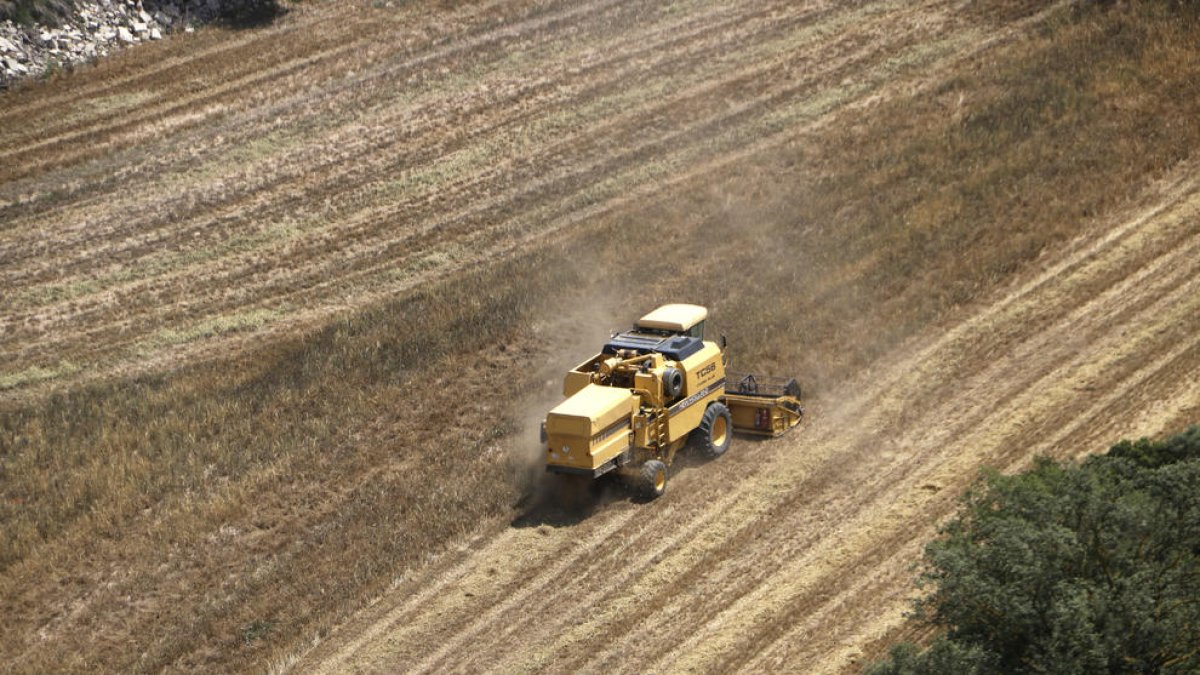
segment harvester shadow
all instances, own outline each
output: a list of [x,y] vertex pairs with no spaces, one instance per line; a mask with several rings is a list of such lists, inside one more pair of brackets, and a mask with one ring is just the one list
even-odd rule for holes
[[[546,526],[555,527],[569,527],[579,524],[610,504],[625,501],[640,505],[652,502],[656,499],[643,494],[613,472],[596,479],[550,474],[545,474],[540,483],[525,496],[517,506],[525,510],[510,523],[512,527],[523,528]],[[682,453],[677,457],[670,471],[672,480],[688,471],[711,463],[716,460],[703,458],[691,453]],[[758,437],[751,437],[752,442],[759,442]]]
[[644,501],[620,479],[611,475],[593,479],[547,474],[523,501],[525,510],[511,522],[512,527],[523,528],[546,526],[555,527],[569,527],[579,524],[609,504],[627,499],[636,503]]

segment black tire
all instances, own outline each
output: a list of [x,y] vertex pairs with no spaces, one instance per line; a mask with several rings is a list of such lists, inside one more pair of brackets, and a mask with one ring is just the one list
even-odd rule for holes
[[660,460],[648,460],[641,466],[638,476],[638,491],[644,498],[653,499],[661,496],[665,493],[668,477],[667,466]]
[[662,381],[663,393],[664,399],[669,400],[673,399],[678,396],[682,389],[683,383],[683,375],[677,368],[669,367],[663,370]]
[[692,433],[693,444],[706,459],[716,459],[726,452],[730,444],[733,429],[731,412],[723,403],[714,402],[706,409],[699,425]]

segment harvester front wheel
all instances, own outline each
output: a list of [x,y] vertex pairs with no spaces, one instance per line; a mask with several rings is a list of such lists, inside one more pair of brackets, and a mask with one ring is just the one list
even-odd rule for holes
[[644,497],[652,499],[659,497],[665,492],[668,477],[667,466],[660,460],[648,460],[642,466],[639,473],[638,487],[639,491]]
[[729,447],[732,431],[732,416],[727,406],[722,403],[714,402],[708,406],[696,430],[692,432],[694,443],[705,458],[714,459],[724,454]]

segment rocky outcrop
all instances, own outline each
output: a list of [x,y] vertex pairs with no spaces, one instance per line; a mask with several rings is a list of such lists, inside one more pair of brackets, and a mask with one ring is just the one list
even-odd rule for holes
[[247,3],[243,0],[77,0],[74,11],[54,27],[41,25],[25,26],[9,21],[0,22],[0,88],[7,87],[17,80],[96,60],[123,46],[161,39],[170,32],[179,31],[191,32],[196,26],[231,15],[232,11],[241,11]]

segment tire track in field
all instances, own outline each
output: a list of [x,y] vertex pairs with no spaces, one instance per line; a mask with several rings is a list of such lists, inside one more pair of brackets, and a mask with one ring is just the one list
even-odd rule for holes
[[[151,368],[150,364],[162,365],[162,359],[154,357],[154,354],[148,354],[138,351],[137,355],[139,359],[144,359],[146,363],[146,368]],[[362,294],[360,298],[356,299],[348,299],[349,303],[353,305],[358,301],[359,303],[367,298],[378,298],[387,293],[386,289],[383,291],[373,291],[368,294]],[[315,316],[328,316],[329,311],[336,311],[337,306],[326,306],[324,310],[320,309],[313,311],[306,308],[307,316],[311,318]],[[186,351],[190,356],[206,350],[212,352],[212,347],[203,345],[190,348]],[[115,327],[112,334],[117,335],[121,333],[126,333],[131,327],[127,324],[123,324]],[[295,328],[297,324],[295,322],[281,323],[272,327],[281,330],[286,330],[291,328]],[[91,341],[97,344],[104,344],[103,335],[91,335],[97,339]],[[136,345],[137,339],[125,341],[125,346],[131,346]],[[162,303],[161,299],[151,298],[152,303]],[[327,287],[331,286],[331,282],[322,282],[322,286]],[[758,148],[769,148],[769,145],[758,145]],[[301,294],[305,292],[300,289],[300,291],[296,291],[292,294]],[[578,219],[567,219],[572,222],[578,222]],[[392,286],[391,292],[395,292],[397,288]],[[133,330],[136,331],[140,329],[134,325]],[[594,209],[584,208],[584,210],[594,211]],[[489,251],[494,252],[494,247]]]
[[[72,211],[58,214],[64,219],[81,223],[71,227],[71,232],[85,239],[71,242],[76,250],[94,240],[111,240],[119,236],[127,237],[163,227],[163,211],[169,211],[174,219],[189,213],[177,207],[184,202],[194,215],[230,200],[231,195],[225,185],[232,179],[250,184],[244,188],[239,184],[239,192],[253,192],[262,179],[249,173],[267,169],[266,173],[271,174],[271,163],[287,165],[292,177],[300,175],[299,166],[309,173],[325,164],[318,158],[321,153],[328,154],[327,143],[311,149],[302,147],[308,155],[278,156],[249,167],[241,174],[221,176],[217,184],[222,189],[218,199],[198,199],[196,186],[190,186],[187,193],[179,194],[180,174],[198,168],[202,170],[213,163],[212,150],[197,155],[193,150],[196,145],[215,146],[238,145],[259,134],[262,127],[273,130],[286,127],[290,136],[301,137],[313,133],[315,118],[321,124],[339,131],[344,127],[351,127],[342,134],[361,136],[361,115],[349,121],[335,116],[331,122],[323,122],[324,115],[310,109],[298,111],[306,116],[284,120],[279,117],[280,106],[275,105],[229,122],[236,132],[231,134],[226,126],[207,130],[204,137],[181,139],[178,144],[188,150],[187,158],[173,156],[157,160],[154,166],[160,169],[171,167],[170,175],[150,183],[146,188],[155,193],[165,193],[167,197],[147,201],[134,196],[124,199],[114,199],[112,194],[100,195],[108,201],[100,204],[94,199],[71,205]],[[355,141],[355,147],[339,153],[338,162],[346,163],[355,157],[372,157],[372,151],[380,150],[367,144],[375,139],[367,138]],[[450,121],[435,114],[428,114],[430,128],[420,130],[431,135],[445,131],[443,127]],[[337,102],[337,107],[354,106],[354,101],[344,104],[341,96],[326,96],[318,102],[333,110],[329,102]],[[426,86],[425,95],[426,105],[438,103],[444,106],[454,103],[432,95]],[[125,169],[120,177],[122,181],[136,177],[143,167]],[[30,237],[36,237],[38,221],[32,221],[26,229]],[[293,98],[293,103],[311,100],[310,94]],[[431,146],[418,137],[403,140]],[[204,165],[195,166],[197,156],[204,157]],[[8,248],[18,250],[22,242],[18,241]],[[329,138],[328,143],[341,142],[341,138]],[[382,129],[382,133],[394,135],[389,129]],[[211,143],[212,137],[216,137],[221,143]],[[429,152],[437,151],[437,147],[428,147]],[[399,88],[404,83],[389,83]],[[107,208],[98,216],[99,207]],[[133,219],[129,217],[131,209],[135,211]],[[110,221],[104,227],[98,227],[106,220]],[[490,101],[484,101],[479,105],[486,106]],[[403,108],[399,114],[409,114]],[[377,120],[382,125],[389,120]],[[393,138],[389,144],[398,142]]]
[[[400,165],[417,165],[458,150],[483,132],[516,121],[510,118],[484,117],[481,113],[493,109],[499,101],[482,95],[477,102],[473,101],[466,114],[480,114],[476,134],[470,126],[449,142],[437,138],[437,134],[445,134],[448,112],[434,108],[434,104],[449,105],[443,97],[430,97],[429,110],[402,108],[383,117],[355,118],[353,124],[332,125],[335,135],[324,138],[313,148],[301,146],[295,154],[269,158],[244,170],[237,178],[239,190],[278,211],[303,199],[303,194],[262,194],[262,186],[295,189],[283,181],[305,177],[307,183],[327,181],[320,171],[330,165],[346,170],[346,174],[334,174],[339,179],[350,175],[357,183],[324,185],[322,189],[337,192],[336,199],[356,200],[354,189],[369,177],[392,166],[362,166],[352,161],[370,151]],[[171,202],[195,198],[191,195],[170,196],[152,201],[129,199],[127,203],[112,204],[98,217],[94,204],[80,205],[76,214],[81,220],[86,208],[90,218],[86,225],[73,226],[72,231],[87,235],[85,239],[55,244],[57,249],[87,253],[87,246],[95,239],[110,240],[124,233],[142,235],[157,224],[151,218],[160,218],[163,211],[169,209],[174,216],[202,215],[207,205],[195,205],[181,213]],[[670,30],[671,38],[662,44],[649,43],[637,50],[628,49],[622,44],[614,45],[613,54],[600,63],[589,66],[586,70],[598,69],[609,64],[622,64],[644,54],[655,54],[664,44],[679,43],[693,53],[697,49],[686,42],[702,33],[696,32],[680,36],[677,26],[653,27],[654,32]],[[407,137],[399,138],[391,126],[415,113],[422,116],[426,126],[415,129]],[[618,71],[601,82],[586,82],[588,98],[631,73]],[[699,28],[704,32],[715,32],[749,17],[741,15]],[[521,85],[518,97],[556,86],[552,81]],[[236,198],[232,204],[216,204],[223,208],[219,214],[206,214],[208,222],[218,220],[239,207]],[[414,145],[416,153],[394,158],[386,151],[401,144]],[[57,260],[42,265],[44,269],[57,269],[86,262],[85,257],[72,261]],[[667,58],[684,59],[688,55],[662,50],[655,60],[655,67],[661,68]],[[11,255],[31,242],[16,240],[0,248],[0,254]],[[271,164],[285,165],[289,170],[280,177],[261,178],[260,173],[270,174]],[[322,159],[328,146],[340,146],[350,144],[332,159]],[[171,193],[170,186],[152,183],[147,187],[154,192]],[[553,64],[555,73],[565,80],[568,64]],[[543,107],[567,101],[562,98],[536,102]],[[636,36],[621,43],[647,42],[648,35]],[[246,218],[271,216],[269,212],[245,213]],[[252,120],[240,120],[236,126],[252,126]],[[516,110],[519,115],[529,116],[530,110]],[[363,126],[371,127],[367,134],[358,129]],[[131,219],[128,209],[137,207]],[[206,225],[192,222],[185,227]],[[36,231],[30,231],[28,237],[36,237]],[[511,111],[503,109],[500,114],[508,115]],[[124,248],[110,253],[125,253]]]
[[[1168,430],[1161,423],[1133,432],[1125,421],[1124,426],[1112,424],[1121,416],[1102,415],[1100,410],[1129,414],[1131,401],[1161,399],[1194,405],[1198,391],[1194,384],[1174,387],[1161,386],[1166,379],[1179,377],[1182,368],[1194,370],[1200,363],[1200,344],[1194,338],[1125,379],[1115,378],[1105,384],[1112,384],[1114,393],[1104,396],[1102,402],[1073,417],[1062,415],[1046,422],[1067,420],[1068,428],[1088,427],[1095,437],[1089,451],[1100,451],[1120,435],[1157,434]],[[782,632],[792,618],[803,615],[810,624],[820,625],[824,632],[878,636],[897,626],[901,619],[907,593],[893,589],[889,606],[879,601],[888,620],[871,627],[874,617],[865,621],[861,613],[845,612],[843,617],[836,619],[806,610],[792,610],[777,619],[765,636],[759,636],[759,643],[742,650],[736,663],[748,672],[767,667],[764,663],[816,660],[824,654],[826,659],[850,658],[849,649],[840,657],[828,657],[835,652],[834,645],[801,644],[796,641],[797,630]],[[1051,454],[1061,457],[1074,455],[1081,446],[1073,438],[1070,445],[1040,442],[1036,431],[1020,428],[1016,435],[1005,439],[1006,448],[985,456],[980,462],[1010,471],[1023,467],[1033,454]],[[934,535],[932,526],[908,536],[900,531],[892,541],[895,546],[907,546],[912,552],[903,560],[897,560],[897,566],[883,570],[867,567],[861,574],[888,574],[905,581],[911,581],[911,575],[901,574],[918,557],[921,543]],[[946,468],[938,469],[943,481],[933,485],[951,485],[958,489],[960,485],[950,481],[959,476],[946,476]],[[955,505],[948,503],[937,513],[948,513]],[[975,440],[969,436],[958,444],[967,447]],[[839,573],[854,575],[857,571],[849,568]],[[775,640],[764,649],[761,641]],[[816,584],[836,582],[832,577]],[[1188,306],[1193,313],[1198,309],[1194,303]],[[751,654],[764,656],[745,661]],[[857,644],[871,642],[865,638]],[[831,613],[841,608],[830,607]]]
[[[347,21],[345,12],[298,26],[283,26],[275,36],[256,35],[253,39],[223,42],[218,49],[180,64],[179,69],[222,73],[221,84],[194,92],[190,84],[179,85],[179,73],[153,69],[138,81],[139,89],[156,89],[162,92],[154,105],[137,107],[132,119],[128,111],[90,120],[96,126],[65,130],[54,136],[33,141],[31,145],[0,150],[0,158],[17,155],[49,145],[84,139],[104,138],[199,104],[226,101],[252,103],[263,95],[236,96],[251,91],[257,91],[285,76],[292,76],[304,69],[320,67],[319,72],[305,74],[310,78],[326,84],[339,72],[345,73],[345,57],[358,55],[365,45],[392,36],[387,32],[395,27],[379,13],[358,11],[355,20]],[[463,35],[448,46],[427,44],[393,68],[405,69],[426,64],[489,44],[512,31],[536,30],[559,21],[571,20],[597,8],[610,6],[617,0],[596,0],[543,19],[539,17],[504,25],[502,30]],[[335,83],[322,93],[329,99],[363,83],[364,75]],[[317,85],[309,85],[309,90],[290,98],[292,106],[309,97]],[[291,41],[286,37],[299,33],[306,34],[307,41]],[[319,23],[333,24],[337,31],[321,30]],[[237,49],[243,49],[255,58],[240,58]],[[220,59],[206,64],[209,55]],[[264,53],[263,42],[271,48]],[[83,150],[89,152],[97,148],[90,147]]]
[[[102,78],[81,78],[70,87],[57,91],[41,91],[29,98],[21,97],[6,97],[0,101],[0,110],[6,114],[37,115],[53,112],[55,108],[101,97],[110,92],[119,91],[144,82],[146,78],[177,67],[182,64],[238,49],[248,43],[260,39],[252,32],[246,32],[235,38],[209,31],[191,39],[193,43],[203,41],[205,46],[190,50],[184,55],[167,58],[147,66],[125,68],[132,73]],[[298,31],[321,22],[322,15],[314,8],[306,8],[306,12],[294,14],[291,23],[282,30]],[[7,144],[11,140],[20,141],[24,135],[36,135],[22,129],[5,129],[0,135],[0,142]],[[328,22],[331,17],[325,16],[324,21]]]
[[[337,282],[351,279],[361,271],[368,273],[376,271],[380,265],[373,260],[382,258],[388,266],[405,250],[410,250],[412,242],[428,233],[436,233],[437,238],[458,241],[487,224],[479,221],[492,219],[487,207],[517,201],[540,203],[540,193],[573,192],[596,182],[594,176],[617,175],[626,167],[632,172],[652,158],[676,155],[688,152],[700,141],[715,136],[704,133],[725,126],[735,126],[744,119],[752,119],[757,112],[779,97],[782,92],[771,92],[756,97],[745,107],[684,123],[677,128],[648,135],[646,139],[626,138],[618,145],[623,149],[590,162],[562,163],[567,169],[543,179],[530,178],[516,183],[524,189],[515,197],[504,193],[487,205],[473,205],[465,211],[480,219],[473,221],[461,213],[439,218],[422,226],[415,234],[402,233],[400,239],[382,240],[373,237],[375,232],[385,230],[376,219],[386,221],[393,209],[387,209],[381,214],[372,211],[369,218],[337,233],[343,259],[334,260],[325,255],[305,255],[300,257],[320,259],[316,270],[310,274],[313,280],[330,279],[333,268],[341,270]],[[357,261],[366,261],[366,268],[360,270]],[[646,126],[658,132],[657,127],[652,122]],[[481,182],[488,182],[486,175]]]
[[[421,129],[422,137],[401,140],[390,140],[387,145],[395,145],[401,142],[410,143],[415,141],[420,144],[418,148],[423,154],[415,157],[402,158],[402,161],[418,162],[436,157],[436,153],[444,149],[453,150],[453,146],[447,148],[444,144],[434,145],[434,134],[444,131],[438,128]],[[364,141],[356,143],[351,149],[338,159],[338,163],[346,165],[350,157],[358,156],[360,151],[367,151],[376,139],[369,138]],[[141,222],[141,219],[133,218],[134,223],[129,223],[130,218],[126,217],[122,229],[131,232],[142,232],[153,223]],[[300,156],[283,158],[282,163],[307,166],[311,157]],[[356,167],[351,167],[357,180],[362,180],[364,174],[369,176],[377,167],[363,169]],[[104,228],[96,228],[97,223],[89,222],[87,228],[77,227],[76,230],[86,230],[102,229],[105,238],[111,239],[115,234]],[[256,198],[266,204],[272,204],[278,200],[274,195],[256,195]],[[305,195],[283,195],[289,198],[282,200],[289,204],[300,199]],[[354,186],[340,185],[328,186],[328,189],[335,189],[340,193],[347,192],[346,188]],[[497,125],[493,118],[484,118],[482,126]],[[144,210],[153,212],[162,208],[162,204],[156,204]],[[478,105],[479,109],[487,108],[492,102],[485,100]],[[75,243],[71,248],[77,249],[89,242],[85,241]],[[62,261],[55,261],[53,265],[44,266],[57,268],[62,267]],[[441,124],[445,123],[432,114],[427,116]],[[118,220],[120,214],[113,213],[110,217],[114,220]],[[14,246],[8,247],[10,251],[22,242],[14,242]],[[388,120],[381,120],[380,125],[386,127]],[[263,213],[249,214],[259,216],[270,215]],[[466,141],[457,139],[454,142],[460,144]],[[97,235],[90,235],[87,239],[94,239]],[[294,186],[284,186],[290,189],[294,191]],[[292,177],[301,175],[293,172]],[[305,173],[311,173],[311,167]],[[647,49],[654,49],[653,44]],[[337,142],[343,139],[332,139]],[[236,208],[235,204],[228,208]],[[385,135],[390,132],[383,130]],[[316,167],[320,169],[320,162]],[[119,251],[111,251],[110,254]],[[194,225],[190,223],[187,227]]]
[[[185,64],[188,71],[223,72],[222,84],[208,87],[204,76],[189,77],[184,73],[161,73],[166,82],[146,81],[142,90],[151,97],[148,105],[140,105],[132,109],[123,108],[60,131],[55,135],[33,139],[24,145],[0,151],[0,158],[7,160],[5,173],[0,175],[6,182],[19,180],[40,174],[48,170],[106,155],[146,134],[146,128],[156,126],[176,131],[180,128],[167,122],[182,119],[187,124],[205,120],[188,113],[206,109],[214,114],[225,114],[229,101],[235,104],[252,102],[255,96],[243,95],[257,90],[264,84],[293,75],[307,67],[318,65],[341,54],[348,46],[326,37],[324,44],[331,51],[299,55],[289,59],[290,45],[280,40],[275,42],[276,49],[263,52],[260,39],[241,46],[244,53],[220,53],[231,65],[190,61]],[[361,26],[365,32],[372,28],[379,31],[378,24]]]
[[[694,599],[686,593],[702,574],[725,575],[720,590],[705,589],[706,594],[718,596],[720,600],[703,605],[707,610],[727,609],[742,615],[761,610],[768,603],[753,594],[770,587],[772,577],[794,578],[820,567],[826,559],[844,557],[845,540],[819,540],[796,541],[794,533],[804,532],[811,523],[813,507],[843,513],[852,504],[851,497],[857,493],[873,495],[876,503],[893,502],[899,499],[897,484],[913,488],[929,479],[916,471],[963,461],[972,455],[960,452],[957,456],[923,456],[920,461],[899,459],[884,467],[870,461],[855,462],[856,473],[848,475],[845,466],[818,469],[813,476],[796,485],[792,495],[774,503],[772,509],[757,522],[740,522],[740,532],[754,535],[732,537],[680,574],[678,583],[673,582],[659,593],[673,604],[658,608],[642,622],[653,622],[657,641],[681,644],[681,653],[701,649],[715,637],[727,634],[725,630],[710,635],[695,629],[715,621],[715,614],[696,615],[685,610]],[[977,445],[967,433],[978,425],[988,428],[1024,409],[1021,395],[1061,376],[1055,371],[1038,382],[1018,382],[1015,389],[985,392],[999,400],[1016,402],[982,420],[988,410],[980,408],[957,412],[934,406],[925,419],[955,419],[955,424],[945,434],[962,440],[950,446],[947,439],[920,439],[919,447],[941,448]],[[840,580],[856,578],[854,567],[876,561],[908,541],[908,530],[900,530],[891,538],[880,540],[880,522],[888,523],[869,510],[860,519],[861,526],[847,527],[851,532],[869,528],[875,543],[861,552],[851,568],[832,568],[789,602],[804,609],[824,601],[829,591]],[[628,623],[622,626],[618,634],[631,636],[632,642],[613,640],[614,635],[587,624],[586,629],[603,645],[614,662],[631,658],[638,662],[653,662],[654,653],[640,652],[638,640],[651,626]],[[738,655],[758,653],[782,623],[773,622],[764,626],[754,625],[732,632],[751,642],[735,650]],[[829,504],[808,504],[806,494],[834,484],[856,486],[854,491],[836,496]],[[1189,288],[1180,288],[1159,305],[1177,306],[1171,302],[1188,296]],[[740,664],[735,660],[726,660],[709,669],[726,673]],[[761,534],[767,529],[785,537],[776,541]],[[629,595],[647,594],[651,590],[636,587],[628,591]],[[675,669],[674,663],[660,662],[653,669]],[[988,382],[1006,382],[988,371]],[[582,665],[568,661],[563,667],[574,670]],[[894,522],[906,527],[907,520],[899,517]],[[827,621],[819,621],[828,632]],[[820,548],[828,542],[833,549]],[[580,655],[592,660],[592,653]],[[736,606],[745,601],[747,608]]]
[[[356,22],[346,22],[344,15],[336,22],[342,33],[333,33],[299,44],[286,43],[283,38],[259,37],[292,57],[270,68],[258,62],[246,63],[232,58],[241,77],[225,77],[218,86],[205,88],[191,96],[162,97],[167,110],[153,109],[145,111],[141,119],[127,123],[128,113],[117,123],[122,127],[130,127],[160,118],[172,111],[194,108],[202,104],[218,104],[228,100],[244,106],[294,88],[300,69],[320,67],[316,73],[304,72],[304,80],[316,80],[303,86],[299,93],[287,95],[262,112],[252,114],[278,116],[309,105],[316,96],[330,105],[339,106],[352,94],[385,75],[393,76],[421,68],[432,69],[440,62],[469,53],[473,56],[506,40],[526,33],[549,30],[570,22],[587,19],[589,14],[617,7],[620,0],[592,0],[573,6],[561,1],[551,6],[555,11],[540,12],[478,33],[469,32],[452,40],[442,38],[420,47],[413,53],[400,53],[400,58],[372,67],[369,59],[379,52],[364,47],[387,41],[389,24],[370,15]],[[223,70],[224,62],[206,68],[194,67],[202,71]],[[293,76],[283,83],[275,82],[285,75]],[[262,94],[263,84],[275,87]],[[86,132],[93,135],[105,132],[101,129]],[[559,5],[569,5],[558,12]],[[254,95],[237,96],[249,92]]]
[[[982,462],[1012,467],[1040,450],[1061,456],[1081,450],[1062,442],[1078,427],[1093,427],[1098,437],[1111,439],[1131,428],[1114,409],[1117,402],[1169,387],[1176,407],[1196,404],[1197,323],[1200,312],[1198,262],[1200,197],[1190,183],[1144,218],[1133,218],[1097,235],[1049,271],[918,352],[899,355],[877,378],[846,387],[842,410],[824,410],[803,433],[769,445],[758,459],[766,466],[739,481],[715,464],[682,475],[668,497],[646,506],[613,505],[573,528],[545,531],[508,529],[492,541],[479,542],[457,562],[430,572],[434,599],[420,595],[371,624],[397,630],[378,642],[357,639],[344,650],[328,646],[313,653],[337,655],[328,665],[375,668],[414,663],[412,655],[428,654],[420,669],[627,669],[728,671],[802,667],[815,672],[845,668],[862,655],[861,647],[901,622],[908,568],[937,520],[953,508],[954,497]],[[926,413],[912,414],[903,398],[941,391]],[[731,600],[723,590],[739,570],[761,573],[740,578],[750,592]],[[1074,387],[1104,385],[1100,400],[1080,403]],[[688,573],[692,594],[672,585],[655,592],[655,584]],[[1068,338],[1080,329],[1107,337],[1078,345]],[[474,641],[489,628],[522,640]],[[662,535],[649,524],[674,522],[682,536]],[[493,559],[525,559],[515,570],[488,566]],[[905,451],[880,453],[887,437],[897,437]],[[1162,431],[1152,420],[1137,423],[1141,434]],[[597,555],[594,541],[602,535],[612,545]],[[1037,316],[1051,316],[1051,328],[1027,321]],[[591,542],[576,556],[571,545],[578,540]],[[757,514],[760,521],[746,529],[746,516]],[[563,625],[572,626],[576,635],[561,635]],[[462,624],[469,632],[444,632]],[[1014,383],[1005,378],[1029,371]]]
[[[770,546],[762,546],[753,557],[757,564],[753,569],[778,569],[777,565],[782,565],[791,553],[790,548],[785,546],[783,542],[771,542]],[[917,380],[916,376],[888,384],[883,391],[904,391],[906,397],[910,396],[918,400],[924,401]],[[867,477],[859,476],[843,477],[834,484],[863,486],[858,490],[869,494],[879,489],[878,483],[872,484],[869,473]],[[969,411],[957,410],[953,404],[950,408],[934,409],[928,417],[935,419],[945,418],[955,419],[969,413],[978,415],[980,410]],[[775,509],[784,513],[793,512],[805,513],[805,505],[801,503],[786,503]],[[1006,382],[999,374],[990,372],[980,376],[982,382]],[[936,448],[946,447],[944,442],[922,438],[920,444]],[[784,533],[791,531],[798,531],[796,527],[791,527],[786,523],[778,523],[774,531]],[[1011,392],[999,392],[992,390],[998,400],[1007,400],[1012,396]],[[946,458],[923,457],[922,462],[937,465]],[[871,425],[883,429],[898,423],[890,420],[883,423],[870,422]],[[959,421],[959,427],[971,428],[976,422],[968,419]],[[786,552],[782,559],[774,559],[771,552],[782,549]],[[796,492],[805,493],[812,487],[801,483],[796,488]],[[820,564],[822,556],[814,555],[806,563],[813,564]],[[939,376],[939,381],[957,381],[956,377]],[[751,628],[744,632],[748,635],[759,635],[756,629]],[[809,440],[809,445],[822,443],[820,439]],[[932,379],[936,375],[926,372],[924,379]],[[970,397],[970,391],[960,393],[958,397]],[[748,606],[756,606],[756,598],[747,602]],[[1023,355],[1017,355],[1016,360],[1020,362],[1026,361]],[[885,483],[894,478],[894,474],[889,473]],[[913,425],[918,429],[924,428],[920,423]],[[687,648],[686,644],[679,649],[686,652]],[[840,470],[835,469],[831,471],[836,475]],[[1020,384],[1019,387],[1027,387],[1032,385]],[[817,481],[817,483],[826,482],[833,483],[833,481]],[[804,566],[805,562],[801,560],[800,567]],[[677,625],[668,620],[668,625]],[[886,550],[890,547],[885,545],[882,550]],[[849,578],[853,575],[848,575],[841,578]],[[730,550],[737,551],[737,546]],[[670,619],[669,612],[665,618]],[[866,458],[858,457],[860,461]],[[718,560],[723,555],[717,555]],[[820,583],[814,585],[820,588]],[[1019,410],[1021,405],[1014,408]],[[909,464],[916,460],[909,460]],[[969,445],[968,442],[960,445]],[[661,613],[657,617],[663,617]],[[904,518],[899,521],[905,522]],[[960,428],[958,432],[964,431]]]
[[[200,344],[180,349],[172,350],[172,354],[180,356],[186,355],[191,358],[204,353],[214,354],[222,352],[216,345]],[[346,299],[352,304],[385,297],[389,292],[393,293],[400,289],[394,286],[388,289],[368,291],[355,299]],[[153,355],[149,355],[139,352],[139,364],[145,367],[162,367],[163,361],[161,357],[157,358]],[[776,134],[768,143],[753,143],[750,147],[758,151],[765,150],[778,143],[786,142],[787,138],[785,135]],[[300,324],[296,322],[303,317],[297,316],[292,316],[290,321],[280,321],[271,326],[273,330],[284,331],[296,328]],[[307,318],[312,319],[326,316],[332,311],[337,311],[337,306],[314,309],[305,309]],[[584,215],[593,215],[604,210],[582,205],[577,212]],[[619,208],[623,204],[628,207],[630,200],[618,198],[616,202],[605,206],[605,208]],[[715,163],[706,161],[703,165],[711,169],[729,162],[723,160]],[[582,218],[577,218],[572,215],[565,217],[564,225],[574,222],[581,222]],[[750,153],[740,152],[727,156],[730,161],[738,157],[743,157]],[[643,196],[652,195],[654,190],[647,191],[643,189],[639,189],[634,193]],[[685,175],[689,180],[696,177],[698,172],[691,171],[676,175]],[[488,255],[497,255],[497,249],[493,247],[488,249]],[[234,344],[233,340],[223,341],[223,346]],[[679,184],[678,180],[670,179],[668,184]],[[501,245],[500,251],[513,248]],[[119,328],[123,331],[128,331],[129,326],[123,326]],[[103,343],[103,339],[98,338],[92,342]],[[331,282],[323,282],[322,286],[329,286]],[[401,285],[401,289],[408,286],[408,282]],[[992,40],[980,42],[983,46]],[[520,240],[527,242],[528,238]],[[559,227],[555,226],[551,231]],[[885,73],[888,68],[884,68]]]
[[[338,26],[349,35],[340,37],[336,33],[291,47],[298,56],[274,71],[258,66],[244,66],[250,80],[232,81],[228,77],[220,87],[202,89],[192,100],[180,103],[177,95],[168,102],[191,127],[199,120],[189,111],[204,103],[203,108],[220,117],[191,132],[200,136],[190,138],[177,130],[168,139],[163,129],[154,130],[163,111],[149,111],[143,120],[127,120],[128,114],[122,115],[122,123],[133,128],[124,140],[132,144],[119,154],[108,153],[91,172],[101,178],[101,187],[112,185],[111,168],[120,168],[120,182],[127,182],[142,173],[136,162],[160,166],[163,160],[147,149],[147,132],[155,136],[151,140],[187,150],[187,156],[167,155],[173,172],[216,154],[236,151],[240,144],[254,139],[263,124],[277,128],[313,118],[312,105],[317,102],[329,109],[355,109],[352,94],[361,93],[379,73],[411,71],[419,67],[433,70],[440,60],[461,57],[466,49],[473,48],[477,57],[523,28],[539,29],[576,18],[592,6],[611,7],[615,0],[604,0],[548,17],[536,17],[456,41],[426,45],[429,49],[401,53],[384,67],[368,67],[373,61],[384,60],[388,34],[379,35],[388,23],[366,20],[372,30],[359,30],[354,23]],[[233,110],[221,102],[227,99],[237,102],[240,110]],[[44,178],[59,186],[61,179],[52,175]],[[97,151],[96,144],[85,147],[82,152]],[[242,119],[227,119],[242,113]],[[280,79],[285,72],[291,76]]]
[[95,336],[95,335],[94,334],[94,336]]
[[[1104,366],[1108,402],[1122,398],[1184,352],[1195,356],[1197,340],[1193,338],[1176,347],[1162,339],[1158,325],[1165,317],[1174,322],[1196,314],[1200,300],[1195,282],[1189,281],[1170,288],[1145,292],[1144,299],[1163,291],[1163,295],[1128,316],[1119,316],[1117,325],[1138,327],[1137,338],[1112,336],[1089,343],[1077,354],[1066,339],[1076,328],[1067,315],[1051,329],[1059,339],[1048,344],[1033,362],[1016,352],[1007,358],[1021,364],[1051,365],[1051,370],[1035,381],[1021,384],[1017,391],[980,387],[979,393],[965,391],[962,398],[987,401],[959,414],[938,410],[917,420],[918,437],[902,437],[901,443],[937,450],[921,457],[920,465],[899,475],[889,472],[887,481],[858,488],[874,494],[885,488],[890,491],[875,502],[903,504],[904,492],[918,492],[921,485],[952,486],[955,495],[972,475],[972,468],[982,465],[1008,466],[1014,458],[1026,459],[1033,453],[1051,450],[1053,444],[1039,441],[1059,424],[1096,424],[1087,406],[1080,406],[1074,385],[1082,381],[1081,366]],[[871,570],[880,555],[910,545],[914,560],[925,537],[913,537],[907,511],[888,516],[882,508],[871,507],[848,528],[853,532],[867,531],[879,543],[860,554],[852,565],[833,568],[808,584],[809,592],[795,594],[779,608],[764,609],[768,603],[757,597],[747,599],[762,616],[736,649],[726,649],[735,656],[716,661],[719,670],[733,670],[746,665],[745,658],[776,642],[788,643],[783,631],[801,616],[818,622],[826,633],[833,633],[831,621],[822,618],[821,612],[836,611],[817,596],[840,579],[853,578],[860,566]],[[1112,367],[1122,359],[1127,349],[1144,355],[1167,352],[1167,356],[1128,370]],[[797,577],[821,563],[821,556],[805,556],[792,568],[783,568],[781,577]],[[943,419],[954,419],[956,427],[932,436],[923,429]],[[1162,257],[1178,263],[1178,254],[1170,253]],[[983,374],[995,376],[997,368],[986,368]],[[807,653],[806,661],[820,654],[814,650]],[[895,528],[886,539],[882,535],[891,525]],[[927,517],[916,522],[932,524]],[[1033,341],[1041,343],[1045,333]]]

